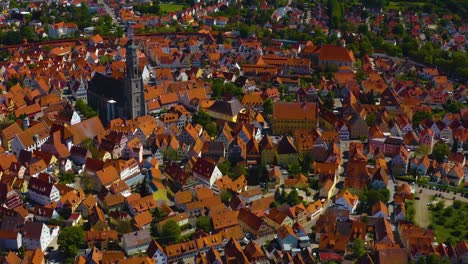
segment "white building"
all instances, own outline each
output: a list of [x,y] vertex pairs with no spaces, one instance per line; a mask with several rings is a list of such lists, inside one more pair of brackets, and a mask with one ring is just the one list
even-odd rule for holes
[[15,135],[12,141],[11,145],[11,149],[16,156],[18,157],[21,150],[26,150],[30,151],[38,149],[47,141],[50,136],[49,133],[49,128],[45,122],[40,122],[35,125]]
[[59,226],[49,227],[43,223],[39,222],[33,222],[29,221],[25,223],[23,231],[23,247],[28,250],[36,250],[34,249],[39,248],[44,252],[54,238],[58,236],[59,230]]
[[156,263],[159,263],[164,264],[168,263],[167,259],[167,255],[165,253],[163,248],[154,240],[150,243],[150,244],[147,250],[147,252],[148,256],[156,261]]
[[30,178],[28,186],[28,191],[27,195],[30,200],[41,205],[46,205],[52,202],[58,202],[60,198],[60,194],[57,188],[51,183],[46,182],[40,180],[36,178]]
[[359,202],[359,200],[358,196],[353,194],[350,192],[346,190],[343,191],[337,195],[335,202],[335,206],[339,208],[341,208],[349,210],[351,214],[355,212],[356,209]]

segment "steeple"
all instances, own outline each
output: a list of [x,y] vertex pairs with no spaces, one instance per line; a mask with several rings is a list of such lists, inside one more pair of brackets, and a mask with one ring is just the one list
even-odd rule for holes
[[126,48],[126,63],[125,86],[125,93],[126,99],[124,108],[125,114],[127,119],[133,119],[139,116],[146,115],[146,106],[144,98],[144,88],[141,73],[139,69],[137,50],[138,49],[134,42],[133,35],[133,29],[129,26],[127,33],[128,38],[128,42]]

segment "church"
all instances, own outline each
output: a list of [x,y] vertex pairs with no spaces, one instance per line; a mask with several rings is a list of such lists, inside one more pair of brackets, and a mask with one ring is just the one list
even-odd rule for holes
[[89,83],[88,88],[88,104],[97,111],[100,118],[103,124],[109,124],[110,120],[114,119],[118,117],[128,119],[133,119],[139,116],[146,115],[146,104],[144,98],[144,88],[142,76],[138,64],[137,46],[134,43],[133,38],[129,37],[129,40],[126,46],[126,66],[125,77],[122,79],[116,79],[97,73],[93,77]]

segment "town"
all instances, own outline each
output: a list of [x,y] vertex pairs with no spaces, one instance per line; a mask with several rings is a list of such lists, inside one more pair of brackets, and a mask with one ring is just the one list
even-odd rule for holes
[[295,263],[468,263],[468,165],[466,161],[468,146],[468,69],[466,4],[450,0],[445,3],[393,1],[196,1],[161,2],[157,1],[30,1],[0,0],[0,38],[0,263],[103,263],[197,263]]

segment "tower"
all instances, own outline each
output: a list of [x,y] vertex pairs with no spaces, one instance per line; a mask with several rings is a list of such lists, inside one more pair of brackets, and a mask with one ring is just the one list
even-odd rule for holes
[[[146,115],[146,104],[144,98],[144,89],[142,77],[139,68],[138,57],[137,52],[137,48],[133,41],[133,34],[129,32],[128,35],[129,39],[126,48],[126,69],[124,89],[125,100],[124,107],[125,117],[128,119],[133,119],[139,116]],[[127,30],[131,32],[131,27]]]

